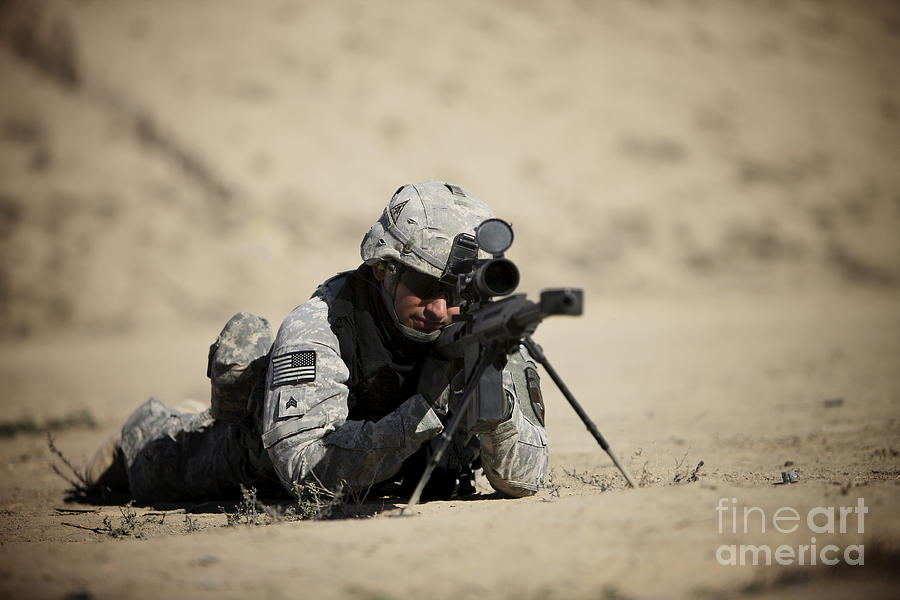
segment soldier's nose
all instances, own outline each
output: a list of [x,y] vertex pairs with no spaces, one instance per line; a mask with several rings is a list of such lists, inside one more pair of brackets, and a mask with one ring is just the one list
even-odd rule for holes
[[442,295],[435,298],[429,299],[425,307],[425,315],[428,320],[435,321],[444,321],[447,316],[447,299]]

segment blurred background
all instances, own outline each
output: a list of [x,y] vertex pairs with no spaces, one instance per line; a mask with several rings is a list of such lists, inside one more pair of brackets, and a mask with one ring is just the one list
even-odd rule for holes
[[358,243],[398,185],[430,178],[445,179],[477,194],[514,225],[517,240],[509,256],[519,263],[527,293],[552,285],[584,286],[596,303],[650,296],[678,299],[724,294],[812,293],[851,289],[897,293],[900,270],[900,3],[889,1],[724,0],[371,2],[237,1],[146,2],[2,0],[0,12],[0,336],[12,343],[27,338],[133,333],[158,327],[203,326],[212,335],[237,309],[257,312],[277,323],[326,277],[359,264]]
[[[262,576],[269,597],[294,597],[298,588],[323,599],[378,579],[385,593],[349,597],[639,597],[748,596],[747,573],[715,568],[715,496],[734,495],[759,506],[835,506],[862,492],[872,507],[870,530],[896,549],[900,534],[896,497],[900,425],[900,3],[896,0],[392,0],[388,2],[269,0],[0,0],[0,503],[0,596],[91,597],[86,589],[110,596],[258,595]],[[523,292],[564,285],[586,288],[584,316],[547,319],[534,337],[642,486],[641,495],[597,494],[618,476],[574,412],[545,378],[552,484],[541,499],[515,507],[537,534],[526,540],[519,519],[497,518],[509,505],[433,507],[435,520],[355,523],[326,543],[332,529],[296,528],[271,547],[261,536],[216,538],[219,566],[199,566],[212,538],[175,535],[157,545],[68,545],[98,536],[91,527],[119,511],[63,517],[58,511],[67,484],[52,471],[45,429],[58,435],[58,447],[79,469],[149,394],[169,403],[208,399],[207,348],[231,314],[247,309],[277,324],[327,277],[359,265],[359,242],[399,185],[432,178],[456,183],[482,198],[514,226],[516,240],[508,255],[521,268]],[[877,570],[854,578],[820,577],[818,587],[834,597],[877,596]],[[315,545],[345,558],[339,578],[323,569],[296,569],[296,549]],[[772,486],[791,464],[809,485]],[[346,550],[363,528],[384,547]],[[459,549],[436,563],[424,539],[444,553],[448,531]],[[487,531],[508,546],[469,544]],[[674,485],[703,464],[699,485]],[[424,566],[410,581],[409,549]],[[492,575],[497,554],[518,556]],[[160,532],[184,532],[179,515]],[[564,502],[544,505],[562,485]],[[869,563],[895,564],[896,551]]]

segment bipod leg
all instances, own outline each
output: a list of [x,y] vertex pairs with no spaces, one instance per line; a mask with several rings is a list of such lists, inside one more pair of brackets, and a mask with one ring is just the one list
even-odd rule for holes
[[473,373],[467,382],[461,399],[451,421],[441,434],[442,443],[427,465],[417,485],[406,506],[401,511],[401,516],[405,515],[417,505],[425,486],[434,470],[439,463],[463,417],[466,413],[471,400],[474,396],[474,390],[494,356],[494,349],[485,347],[482,351]]
[[596,426],[569,390],[564,382],[549,362],[539,345],[536,344],[530,336],[525,336],[522,341],[532,357],[542,365],[556,385],[586,426],[588,430],[620,471],[627,482],[633,488],[638,487]]

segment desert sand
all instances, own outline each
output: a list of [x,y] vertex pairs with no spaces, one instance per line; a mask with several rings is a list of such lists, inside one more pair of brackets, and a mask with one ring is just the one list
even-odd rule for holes
[[[0,598],[304,597],[331,599],[470,598],[533,599],[897,597],[900,545],[900,9],[896,2],[686,0],[435,2],[65,2],[6,0],[0,4],[0,374],[3,383],[0,449]],[[77,469],[145,398],[207,400],[206,349],[231,314],[246,309],[277,323],[326,277],[359,264],[358,243],[398,185],[430,178],[448,180],[476,193],[514,226],[516,240],[509,254],[523,272],[520,290],[534,297],[546,287],[575,286],[586,290],[583,317],[547,319],[534,336],[640,485],[631,490],[546,376],[544,380],[552,480],[534,497],[508,501],[481,485],[476,496],[417,505],[414,516],[397,518],[398,498],[348,504],[345,518],[228,526],[228,498],[195,505],[148,507],[73,502],[45,434]],[[797,469],[797,483],[782,483],[782,472]]]

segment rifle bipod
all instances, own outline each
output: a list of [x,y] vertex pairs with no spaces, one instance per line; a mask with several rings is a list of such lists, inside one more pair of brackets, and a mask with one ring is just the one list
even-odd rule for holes
[[541,364],[582,421],[601,447],[605,451],[622,474],[630,487],[634,488],[638,487],[611,448],[596,426],[569,390],[561,378],[549,362],[539,345],[534,342],[530,336],[524,336],[522,342],[533,358]]
[[[492,346],[483,348],[472,375],[467,382],[452,419],[441,435],[441,445],[431,458],[406,506],[402,509],[400,514],[406,516],[418,504],[422,493],[432,473],[437,466],[452,440],[453,436],[468,408],[474,395],[474,388],[500,348],[499,343]],[[549,362],[539,345],[534,342],[531,337],[526,335],[520,340],[534,359],[541,364],[600,446],[608,455],[621,473],[631,488],[638,487],[596,426],[572,394],[564,382]]]

